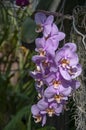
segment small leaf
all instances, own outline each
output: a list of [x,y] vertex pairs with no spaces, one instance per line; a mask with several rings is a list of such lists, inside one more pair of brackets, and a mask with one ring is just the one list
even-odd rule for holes
[[37,129],[38,130],[56,130],[54,127],[46,126],[45,127]]
[[6,125],[8,126],[5,126],[4,130],[25,130],[24,126],[25,128],[24,124],[22,128],[24,129],[20,129],[17,127],[21,127],[21,124],[20,124],[23,117],[25,116],[30,117],[28,116],[32,114],[30,114],[31,112],[31,106],[26,106],[24,107],[13,117],[11,121],[8,121],[10,122]]
[[35,22],[29,17],[27,17],[24,22],[22,26],[21,35],[22,42],[23,41],[27,43],[32,43],[34,41],[38,34],[37,34],[35,30],[36,26]]

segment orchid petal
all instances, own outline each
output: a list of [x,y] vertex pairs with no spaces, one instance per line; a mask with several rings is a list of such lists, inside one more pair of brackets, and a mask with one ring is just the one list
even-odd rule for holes
[[48,107],[48,103],[43,100],[45,99],[41,99],[37,104],[37,105],[40,110],[44,110]]
[[34,105],[32,105],[31,110],[32,114],[34,115],[38,115],[40,111],[36,104]]
[[39,12],[35,14],[35,21],[37,25],[44,24],[44,22],[45,22],[47,17],[46,16],[44,13],[41,13]]

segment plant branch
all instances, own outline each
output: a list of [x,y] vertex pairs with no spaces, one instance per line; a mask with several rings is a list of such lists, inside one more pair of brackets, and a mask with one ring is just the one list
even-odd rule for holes
[[52,16],[59,17],[57,16],[62,17],[64,18],[62,19],[67,19],[72,20],[72,15],[67,14],[65,15],[61,14],[63,13],[53,12],[42,10],[38,10],[35,12],[41,12],[47,15],[54,15]]

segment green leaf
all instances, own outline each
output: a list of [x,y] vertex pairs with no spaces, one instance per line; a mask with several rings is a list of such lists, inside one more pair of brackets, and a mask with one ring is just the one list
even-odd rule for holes
[[[31,111],[30,109],[32,108],[30,106],[26,106],[20,110],[16,115],[16,117],[15,115],[12,119],[4,129],[4,130],[26,130],[24,129],[25,127],[23,123],[22,125],[22,121],[21,123],[23,117],[27,117],[28,116],[29,118],[29,114],[31,118],[31,113],[30,115]],[[23,128],[21,129],[21,124]]]
[[35,21],[34,21],[29,17],[27,17],[24,22],[22,26],[21,33],[21,37],[22,41],[26,42],[27,43],[32,43],[34,41],[38,34],[37,34],[35,30],[36,28],[36,26]]
[[37,129],[38,130],[56,130],[54,127],[46,126],[45,127]]
[[27,130],[31,130],[31,112],[28,119],[27,128]]

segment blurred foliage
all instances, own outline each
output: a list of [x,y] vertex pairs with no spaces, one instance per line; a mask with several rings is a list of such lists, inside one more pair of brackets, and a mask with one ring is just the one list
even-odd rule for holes
[[[0,105],[1,103],[0,111],[0,129],[11,130],[20,130],[18,129],[25,130],[30,130],[31,115],[31,111],[30,109],[36,95],[34,86],[34,82],[32,78],[29,75],[29,70],[33,70],[34,66],[35,65],[31,62],[31,58],[34,52],[35,51],[30,51],[30,50],[26,48],[21,46],[22,37],[21,36],[21,30],[23,23],[26,18],[28,19],[31,15],[31,13],[28,8],[23,9],[19,7],[14,7],[8,0],[8,3],[5,3],[5,1],[0,1],[0,33],[1,31],[0,38]],[[28,32],[22,35],[26,38],[24,35],[26,35],[28,38],[29,39],[33,37],[34,37],[32,32],[29,38],[29,34],[31,33]],[[29,28],[29,26],[33,26],[28,24],[26,28]],[[30,24],[32,23],[33,25],[33,21],[31,21]],[[35,31],[35,25],[33,28],[34,28]]]
[[49,126],[45,127],[37,130],[57,130],[53,127],[50,127]]
[[[36,26],[35,22],[29,17],[27,17],[24,22],[22,26],[21,37],[22,37],[22,41],[26,42],[27,43],[32,43],[35,39],[37,36],[37,34],[35,30]],[[28,27],[29,27],[29,28],[28,29]]]

